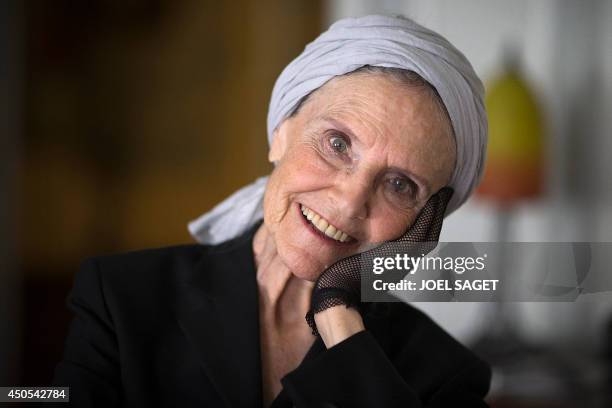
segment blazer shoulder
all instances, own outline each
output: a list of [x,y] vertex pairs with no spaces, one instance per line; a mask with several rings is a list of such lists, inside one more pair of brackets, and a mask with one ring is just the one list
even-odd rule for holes
[[137,276],[143,274],[147,274],[147,279],[151,279],[151,274],[173,272],[191,271],[193,267],[207,258],[229,254],[245,246],[250,236],[242,235],[221,243],[213,244],[185,244],[132,251],[114,254],[91,257],[84,260],[81,265],[90,265],[94,264],[107,276],[115,274]]
[[138,250],[112,254],[89,257],[82,262],[82,265],[94,264],[104,271],[111,270],[124,270],[128,269],[134,271],[141,269],[163,269],[171,265],[187,265],[195,263],[209,250],[209,246],[197,244],[185,244],[179,245]]
[[145,291],[150,292],[163,291],[189,279],[195,266],[203,259],[210,250],[208,246],[196,244],[188,244],[172,246],[90,257],[82,261],[74,280],[73,292],[89,291],[95,286],[100,286],[99,290],[110,293],[122,293],[128,296],[136,290],[138,294],[144,294]]
[[104,277],[111,278],[116,275],[124,276],[129,275],[134,277],[144,275],[149,279],[154,275],[160,273],[165,273],[179,269],[191,268],[194,265],[206,254],[208,249],[206,246],[197,244],[186,244],[164,247],[138,250],[112,254],[95,256],[84,259],[81,263],[80,271],[95,269],[102,273]]

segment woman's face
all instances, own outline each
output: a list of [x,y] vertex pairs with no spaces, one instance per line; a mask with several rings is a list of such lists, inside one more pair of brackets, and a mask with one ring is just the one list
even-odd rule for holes
[[313,93],[294,116],[284,121],[276,131],[268,159],[278,162],[269,179],[264,200],[264,223],[274,238],[279,256],[297,277],[313,281],[328,267],[340,259],[367,249],[373,244],[398,238],[406,231],[430,196],[448,183],[455,163],[455,146],[449,123],[428,93],[421,89],[409,87],[383,75],[356,73],[346,76],[336,77]]

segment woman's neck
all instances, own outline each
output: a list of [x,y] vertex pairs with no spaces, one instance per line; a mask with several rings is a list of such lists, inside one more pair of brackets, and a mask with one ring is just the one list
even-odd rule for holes
[[310,306],[310,298],[314,283],[296,277],[283,262],[277,251],[274,238],[263,222],[255,234],[253,241],[253,248],[256,267],[259,296],[260,313],[268,322],[280,327],[304,324],[304,317]]

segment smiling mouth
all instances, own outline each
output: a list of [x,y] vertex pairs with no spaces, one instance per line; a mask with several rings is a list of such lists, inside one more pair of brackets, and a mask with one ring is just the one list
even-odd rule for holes
[[352,243],[356,240],[343,231],[330,224],[324,217],[300,203],[300,211],[307,222],[316,230],[328,238],[340,243]]

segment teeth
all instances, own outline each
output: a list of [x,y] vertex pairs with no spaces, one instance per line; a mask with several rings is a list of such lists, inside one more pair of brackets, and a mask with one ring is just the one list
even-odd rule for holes
[[329,224],[328,223],[325,219],[321,218],[316,224],[317,227],[320,231],[325,232]]
[[325,231],[325,233],[328,237],[333,238],[334,238],[335,233],[337,232],[335,227],[333,225],[329,225]]
[[333,239],[341,242],[345,242],[349,240],[350,236],[344,232],[338,229],[332,225],[318,214],[301,204],[301,210],[304,215],[318,230],[322,232],[327,236]]

